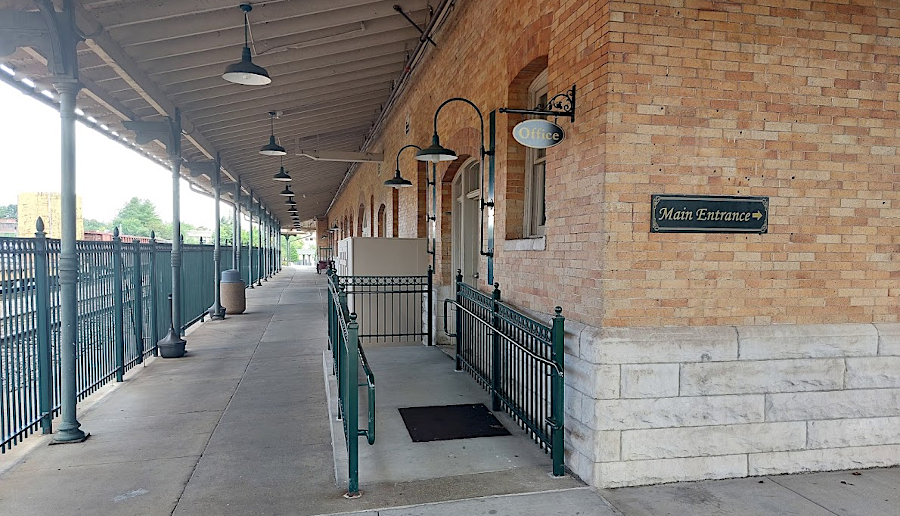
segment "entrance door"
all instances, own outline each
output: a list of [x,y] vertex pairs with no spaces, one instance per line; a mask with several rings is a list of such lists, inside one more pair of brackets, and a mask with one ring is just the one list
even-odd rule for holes
[[479,237],[479,209],[480,203],[479,162],[474,160],[461,167],[454,180],[452,188],[453,201],[452,214],[452,250],[453,270],[454,276],[457,269],[462,270],[463,282],[474,286],[477,282],[478,277]]

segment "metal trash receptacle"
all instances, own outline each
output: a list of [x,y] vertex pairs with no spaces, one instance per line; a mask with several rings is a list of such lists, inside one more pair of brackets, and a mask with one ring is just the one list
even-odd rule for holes
[[244,312],[246,308],[246,291],[245,293],[246,284],[241,277],[239,270],[234,269],[222,271],[220,284],[221,296],[221,303],[227,314],[240,314]]

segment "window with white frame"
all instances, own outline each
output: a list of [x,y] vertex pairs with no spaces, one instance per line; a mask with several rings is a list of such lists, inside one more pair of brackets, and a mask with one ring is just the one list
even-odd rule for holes
[[[540,237],[544,235],[545,220],[545,173],[546,149],[526,148],[526,180],[524,224],[524,236],[529,237]],[[529,109],[539,105],[546,109],[548,88],[547,81],[547,71],[546,69],[535,78],[529,89]]]

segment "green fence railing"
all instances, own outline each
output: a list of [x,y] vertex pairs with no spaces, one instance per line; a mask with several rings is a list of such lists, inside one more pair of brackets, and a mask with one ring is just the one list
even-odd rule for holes
[[[550,326],[545,324],[502,302],[500,289],[496,284],[490,296],[464,283],[461,274],[456,277],[456,297],[444,301],[445,332],[456,339],[456,369],[466,371],[492,395],[492,410],[505,410],[529,435],[543,449],[551,454],[553,475],[564,475],[564,319],[561,307],[556,307]],[[449,333],[447,326],[448,316],[447,309],[451,303],[456,307],[455,333]]]
[[[114,378],[120,381],[125,372],[156,352],[156,343],[167,331],[171,323],[168,300],[171,289],[171,244],[123,242],[116,238],[111,242],[78,241],[75,246],[78,259],[76,353],[76,380],[78,400],[83,399]],[[51,420],[60,411],[60,289],[58,281],[60,242],[38,233],[36,238],[0,238],[0,452],[4,452],[41,427],[45,434],[51,431]],[[183,249],[182,282],[182,320],[185,328],[204,318],[214,299],[214,248],[210,245],[184,245]],[[222,270],[229,268],[233,261],[230,247],[222,246]]]
[[[359,496],[358,468],[358,438],[365,436],[369,445],[375,444],[375,378],[370,368],[363,349],[359,343],[359,325],[356,314],[350,312],[347,303],[347,294],[339,283],[337,275],[329,270],[328,307],[328,328],[329,346],[333,353],[334,372],[337,378],[338,394],[338,413],[342,422],[348,455],[348,496],[353,497]],[[359,387],[366,387],[368,400],[368,429],[359,430]],[[366,379],[365,383],[359,383],[359,373],[361,367]]]

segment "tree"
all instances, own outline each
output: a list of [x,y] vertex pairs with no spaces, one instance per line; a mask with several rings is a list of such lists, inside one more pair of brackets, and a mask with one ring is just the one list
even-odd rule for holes
[[288,263],[294,263],[298,261],[298,245],[299,239],[295,238],[291,238],[287,236],[282,236],[282,248],[284,257],[286,257]]
[[[232,217],[220,217],[220,231],[221,243],[228,242],[229,244],[233,242],[234,226]],[[246,224],[242,224],[241,239],[243,245],[247,245],[249,241],[249,232],[246,228]],[[256,245],[256,240],[253,244]]]
[[11,204],[4,206],[0,206],[0,218],[17,218],[17,204]]
[[84,231],[96,231],[101,232],[110,230],[110,224],[108,223],[93,219],[84,219]]
[[155,205],[150,200],[144,200],[134,197],[121,208],[112,222],[113,226],[119,227],[120,234],[138,236],[149,236],[153,230],[157,237],[163,239],[172,239],[171,225],[163,222],[157,213]]

